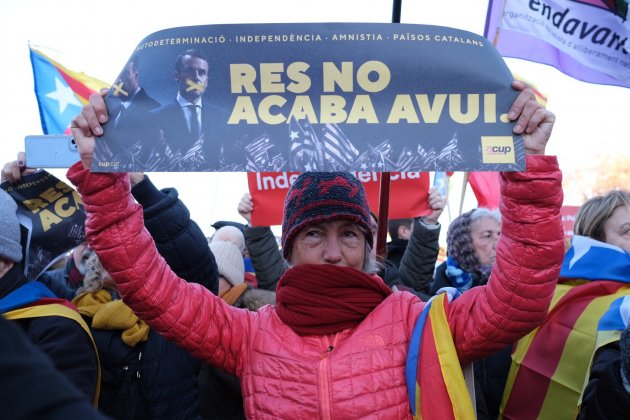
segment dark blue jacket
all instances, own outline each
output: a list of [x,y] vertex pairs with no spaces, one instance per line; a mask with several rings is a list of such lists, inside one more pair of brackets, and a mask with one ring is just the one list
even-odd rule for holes
[[[102,382],[99,408],[103,413],[119,419],[199,419],[197,382],[201,363],[189,354],[155,332],[150,330],[148,341],[129,348],[122,340],[120,331],[100,330],[92,329],[94,338],[101,354]],[[166,189],[159,191],[146,176],[132,191],[136,199],[143,207],[146,227],[153,237],[160,253],[175,272],[184,279],[201,284],[216,294],[218,290],[218,270],[204,234],[190,216],[186,207],[179,199],[176,189]]]
[[92,406],[88,400],[53,364],[50,358],[34,345],[13,322],[6,321],[0,316],[0,379],[0,393],[2,405],[1,411],[3,419],[44,419],[55,420],[78,419],[103,419]]

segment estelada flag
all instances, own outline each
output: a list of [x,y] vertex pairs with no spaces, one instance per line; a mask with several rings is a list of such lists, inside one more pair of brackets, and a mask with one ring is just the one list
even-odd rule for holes
[[503,397],[501,408],[503,418],[568,420],[576,418],[581,397],[589,375],[592,358],[597,348],[619,338],[621,331],[627,327],[627,321],[618,321],[629,306],[624,306],[625,297],[630,296],[630,256],[621,248],[582,236],[573,236],[572,246],[567,252],[560,273],[560,278],[547,317],[539,327],[518,342],[512,354],[512,364]]
[[29,47],[34,79],[34,90],[37,98],[43,134],[61,134],[67,132],[73,118],[80,112],[83,105],[87,103],[91,94],[109,86],[109,84],[80,72],[76,72],[68,69],[39,51]]
[[[252,226],[265,226],[278,225],[282,223],[282,211],[287,190],[300,173],[296,172],[249,172],[248,177],[249,190],[254,204],[254,210],[252,214]],[[431,211],[428,205],[429,174],[425,172],[391,172],[391,179],[388,219],[408,218],[428,215]],[[356,172],[355,175],[363,184],[371,211],[378,214],[379,204],[380,172]]]

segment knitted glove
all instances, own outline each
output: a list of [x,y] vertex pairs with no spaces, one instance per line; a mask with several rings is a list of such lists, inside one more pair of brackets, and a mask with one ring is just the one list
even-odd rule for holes
[[623,382],[625,390],[630,393],[630,324],[624,331],[621,336],[620,341],[621,375]]

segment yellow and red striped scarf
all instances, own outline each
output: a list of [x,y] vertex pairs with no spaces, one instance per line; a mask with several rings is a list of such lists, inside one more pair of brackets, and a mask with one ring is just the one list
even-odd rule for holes
[[[406,377],[409,399],[412,413],[415,419],[466,420],[475,418],[474,406],[468,390],[454,344],[447,318],[447,311],[450,300],[447,293],[442,293],[428,302],[415,325],[411,338],[406,365]],[[456,293],[453,299],[460,295],[460,291],[449,287]]]

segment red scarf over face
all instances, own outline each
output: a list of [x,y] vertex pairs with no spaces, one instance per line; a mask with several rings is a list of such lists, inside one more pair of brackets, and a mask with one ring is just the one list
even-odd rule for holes
[[309,265],[296,266],[286,271],[279,281],[276,292],[276,310],[281,320],[299,335],[321,335],[332,334],[357,325],[392,292],[384,283],[382,279],[375,275],[369,275],[356,269],[331,265]]

